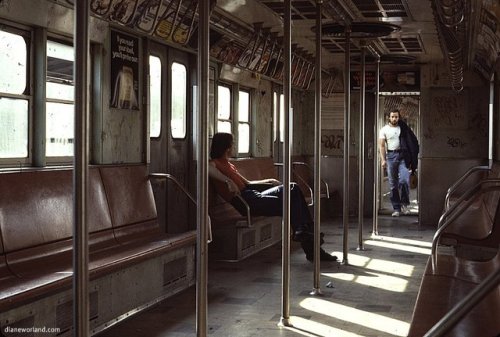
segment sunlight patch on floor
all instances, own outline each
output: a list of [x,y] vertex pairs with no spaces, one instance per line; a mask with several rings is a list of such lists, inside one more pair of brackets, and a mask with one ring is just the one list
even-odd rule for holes
[[[356,283],[394,292],[402,292],[406,291],[409,282],[404,278],[398,276],[411,277],[414,270],[414,265],[400,263],[387,260],[375,259],[355,254],[349,254],[349,265],[363,268],[363,270],[353,270],[353,273],[345,272],[323,273],[321,274],[325,276],[334,279]],[[340,254],[340,252],[334,252],[334,254]],[[392,274],[397,276],[388,275],[386,274]]]
[[316,298],[308,298],[301,301],[300,305],[305,309],[312,311],[347,322],[396,336],[407,336],[409,329],[409,324],[405,322],[378,314],[368,312],[343,305]]
[[379,259],[371,259],[365,267],[368,269],[392,274],[397,275],[404,276],[408,277],[411,276],[414,270],[414,266],[412,265],[385,260]]
[[347,331],[333,327],[317,322],[300,317],[294,316],[290,316],[290,323],[294,326],[290,327],[286,327],[286,328],[304,336],[324,336],[347,337],[361,337],[364,335],[360,335]]
[[426,247],[430,248],[433,244],[430,242],[411,239],[402,238],[394,237],[379,235],[372,235],[372,239],[374,240],[387,241],[395,243],[405,244],[415,246],[422,247]]
[[[369,269],[374,271],[388,273],[408,277],[412,276],[414,269],[414,265],[390,261],[391,260],[376,259],[356,254],[350,253],[348,254],[349,265],[361,267]],[[333,254],[337,256],[341,256],[342,252],[333,252]]]
[[419,247],[410,246],[397,243],[384,242],[380,241],[372,240],[367,240],[363,242],[366,244],[364,245],[368,245],[397,250],[415,253],[425,255],[430,255],[431,253],[431,249],[430,249]]
[[403,292],[407,289],[408,281],[402,278],[391,276],[386,275],[368,271],[364,273],[367,275],[357,275],[345,273],[323,273],[321,274],[329,278],[336,279],[346,281],[351,281],[359,284],[377,288],[393,292]]

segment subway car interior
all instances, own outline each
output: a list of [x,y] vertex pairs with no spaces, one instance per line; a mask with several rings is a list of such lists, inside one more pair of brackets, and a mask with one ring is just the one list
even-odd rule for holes
[[500,0],[0,0],[0,336],[200,337],[301,336],[391,337],[396,336],[500,337]]

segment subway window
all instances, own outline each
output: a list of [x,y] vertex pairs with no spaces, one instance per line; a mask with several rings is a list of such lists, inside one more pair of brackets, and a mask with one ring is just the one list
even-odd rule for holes
[[186,67],[182,64],[174,62],[171,68],[172,83],[171,96],[172,107],[171,112],[171,134],[174,139],[180,139],[185,138],[186,134],[187,114],[186,110],[187,102],[187,72]]
[[46,155],[49,157],[64,157],[73,155],[74,141],[74,81],[73,76],[74,48],[70,45],[51,40],[47,40],[47,65],[46,88]]
[[[273,95],[273,119],[274,141],[278,140],[277,139],[278,132],[280,136],[280,141],[283,142],[284,140],[284,95],[274,92]],[[277,128],[279,123],[279,129]]]
[[250,151],[250,92],[241,90],[239,92],[239,99],[238,122],[238,153],[248,154]]
[[217,104],[218,108],[217,111],[218,116],[217,127],[217,131],[220,132],[232,133],[231,108],[231,101],[232,103],[231,95],[231,91],[229,87],[220,85],[218,87]]
[[27,80],[28,68],[28,45],[24,37],[15,33],[0,29],[0,63],[2,67],[0,74],[0,127],[2,131],[0,133],[0,158],[28,158],[29,120],[29,98],[26,94],[28,86]]
[[149,97],[150,105],[150,137],[153,138],[159,137],[161,133],[161,111],[162,105],[161,86],[161,82],[162,66],[160,58],[156,56],[150,55],[149,59],[150,79]]

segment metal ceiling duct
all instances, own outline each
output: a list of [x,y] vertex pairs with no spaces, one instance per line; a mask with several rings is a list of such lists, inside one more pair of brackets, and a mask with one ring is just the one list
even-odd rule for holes
[[[351,33],[350,34],[351,38],[362,38],[366,39],[387,36],[400,30],[400,26],[394,24],[383,22],[354,22],[349,25]],[[325,36],[344,36],[347,26],[336,23],[328,23],[322,25],[322,34]],[[312,30],[315,31],[317,27],[313,27]]]

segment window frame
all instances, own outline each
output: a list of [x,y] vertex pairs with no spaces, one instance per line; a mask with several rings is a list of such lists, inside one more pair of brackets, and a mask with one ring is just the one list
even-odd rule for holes
[[26,46],[26,75],[25,82],[26,84],[23,93],[19,94],[0,92],[0,97],[3,98],[21,100],[27,101],[27,150],[26,148],[27,153],[26,157],[10,157],[0,158],[0,167],[9,167],[31,165],[33,161],[33,133],[32,129],[33,121],[33,68],[34,42],[33,29],[19,25],[14,26],[2,23],[0,29],[5,32],[19,36],[24,39]]
[[[49,156],[47,153],[47,142],[45,145],[45,153],[41,154],[45,159],[47,165],[67,165],[72,163],[75,155],[73,146],[73,154],[70,156],[66,155],[58,156]],[[51,41],[69,46],[74,49],[73,40],[68,38],[63,37],[58,35],[51,34],[47,34],[46,40],[44,41],[47,47],[49,41]],[[47,116],[47,108],[46,110],[47,103],[58,103],[69,104],[69,102],[72,102],[73,108],[73,121],[75,118],[75,98],[74,96],[73,101],[60,99],[48,98],[45,91],[45,109],[44,107],[45,114],[44,116],[46,124]],[[45,82],[47,86],[47,75],[48,71],[47,66],[45,66]],[[47,140],[47,125],[45,124],[44,139]],[[73,145],[75,140],[75,135],[73,129]],[[73,88],[75,85],[75,79],[73,76]],[[48,56],[46,52],[45,61],[47,61]],[[89,83],[92,83],[92,78],[89,78]],[[73,64],[75,61],[73,59]],[[88,98],[92,99],[91,97]]]
[[154,52],[150,52],[148,56],[148,65],[149,67],[148,74],[149,77],[151,73],[150,70],[150,58],[153,57],[157,58],[160,62],[161,69],[160,84],[160,121],[160,131],[158,136],[151,136],[151,80],[149,80],[150,85],[148,89],[149,113],[149,128],[148,126],[149,132],[148,137],[151,139],[158,139],[162,137],[163,129],[163,119],[164,97],[163,91],[164,83],[164,77],[163,75],[164,65],[162,61],[162,57]]
[[[252,151],[252,141],[253,139],[252,134],[253,130],[252,126],[253,116],[252,102],[253,94],[253,90],[243,87],[238,87],[238,102],[237,107],[238,111],[237,116],[237,129],[236,131],[238,136],[237,139],[238,143],[237,152],[237,157],[251,157]],[[239,144],[240,138],[239,127],[243,124],[248,124],[248,152],[239,152]],[[244,92],[248,94],[248,121],[242,122],[240,118],[240,92]]]
[[172,72],[174,63],[183,66],[185,71],[185,81],[184,92],[185,96],[184,107],[184,137],[174,137],[173,132],[172,126],[173,116],[173,102],[174,104],[173,91],[175,86],[171,82],[171,87],[169,95],[170,99],[170,123],[169,121],[170,129],[170,135],[171,139],[176,140],[186,140],[188,133],[188,99],[189,101],[188,92],[188,80],[189,82],[188,73],[188,66],[184,63],[177,60],[172,60],[169,67],[170,75],[170,81],[174,80],[173,79]]
[[[216,132],[222,132],[219,128],[219,122],[226,122],[230,123],[230,129],[232,134],[235,135],[234,128],[234,99],[233,86],[229,84],[222,82],[217,82],[217,100],[216,105],[217,109],[215,115],[216,113]],[[220,98],[219,91],[219,87],[223,87],[228,89],[229,91],[229,118],[227,119],[223,119],[219,118],[219,113],[218,115],[219,109]]]
[[272,141],[273,143],[277,142],[282,143],[284,142],[284,95],[282,88],[276,88],[273,92],[272,102],[273,110],[273,132]]

